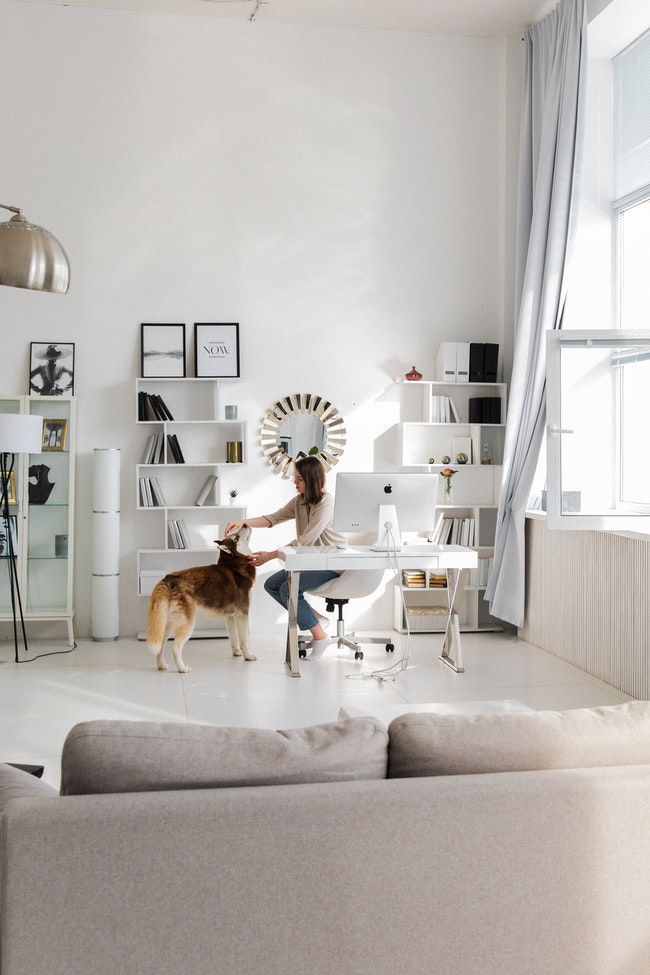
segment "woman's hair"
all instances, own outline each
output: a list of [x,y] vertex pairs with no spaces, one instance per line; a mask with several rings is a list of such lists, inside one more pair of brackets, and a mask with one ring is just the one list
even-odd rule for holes
[[325,470],[320,460],[314,456],[309,456],[298,460],[295,464],[295,469],[305,483],[306,489],[303,495],[304,502],[307,504],[316,504],[321,501],[325,492]]

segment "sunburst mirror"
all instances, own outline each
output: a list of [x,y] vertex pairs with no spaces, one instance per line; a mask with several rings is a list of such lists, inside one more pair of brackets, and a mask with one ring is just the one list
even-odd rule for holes
[[346,431],[343,419],[338,410],[328,399],[311,393],[294,393],[275,401],[264,415],[260,429],[260,440],[262,449],[268,463],[275,471],[285,477],[292,476],[294,462],[304,456],[317,455],[327,470],[337,464],[343,453],[346,442]]

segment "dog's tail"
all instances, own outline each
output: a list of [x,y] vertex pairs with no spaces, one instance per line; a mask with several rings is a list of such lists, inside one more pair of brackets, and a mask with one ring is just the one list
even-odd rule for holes
[[159,653],[165,641],[169,613],[170,597],[169,588],[162,579],[154,588],[151,595],[148,609],[146,631],[146,641],[149,651],[155,655]]

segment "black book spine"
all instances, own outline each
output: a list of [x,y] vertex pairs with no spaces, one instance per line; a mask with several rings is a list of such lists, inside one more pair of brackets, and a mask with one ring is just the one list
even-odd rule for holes
[[484,382],[497,383],[498,352],[499,348],[498,344],[492,343],[486,343],[484,346]]
[[469,382],[484,382],[484,345],[480,343],[470,343],[469,356]]

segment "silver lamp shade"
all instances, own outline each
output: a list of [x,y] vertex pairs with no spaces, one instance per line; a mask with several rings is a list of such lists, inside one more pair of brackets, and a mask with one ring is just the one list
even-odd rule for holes
[[68,259],[62,245],[48,230],[29,222],[18,208],[0,204],[2,208],[15,212],[8,222],[0,223],[0,285],[64,294],[68,291],[70,274]]

